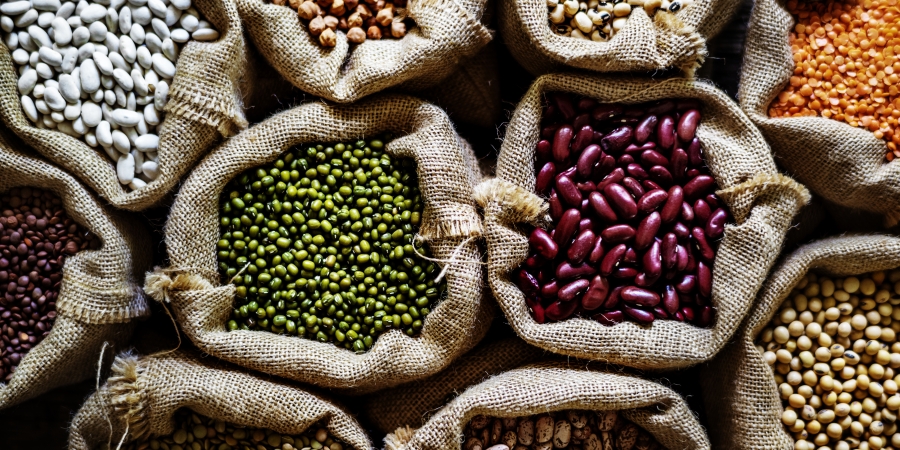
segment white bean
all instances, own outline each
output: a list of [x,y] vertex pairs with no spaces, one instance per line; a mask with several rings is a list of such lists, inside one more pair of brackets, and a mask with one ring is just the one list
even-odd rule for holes
[[145,161],[141,168],[143,172],[148,178],[152,179],[156,179],[159,174],[158,164],[154,161]]
[[61,6],[60,0],[32,0],[31,3],[33,8],[40,11],[47,11],[56,12]]
[[93,128],[98,126],[102,120],[102,112],[100,106],[96,103],[92,101],[83,102],[81,109],[81,116],[86,126]]
[[67,105],[62,112],[66,120],[72,121],[80,117],[81,113],[81,105],[80,100],[79,102],[72,104]]
[[25,95],[31,93],[37,83],[38,79],[38,74],[36,70],[31,69],[27,69],[19,78],[17,87],[20,94]]
[[69,18],[73,14],[75,10],[76,4],[71,2],[63,3],[56,13],[56,16],[65,20]]
[[79,16],[83,23],[91,24],[105,18],[107,14],[107,9],[102,5],[95,3],[85,8],[80,12]]
[[113,130],[112,133],[113,144],[116,149],[122,153],[126,153],[130,151],[130,142],[127,136],[122,131],[118,130]]
[[59,89],[61,94],[68,102],[73,103],[77,101],[81,96],[81,92],[73,76],[68,74],[64,74],[59,76]]
[[14,23],[15,27],[22,28],[26,28],[32,24],[36,22],[39,17],[39,13],[35,10],[32,9],[14,19]]
[[21,1],[16,1],[0,4],[0,12],[6,15],[13,16],[22,14],[26,12],[32,8],[31,1],[27,0],[19,0]]
[[175,75],[175,65],[161,53],[157,53],[152,56],[153,69],[163,78],[173,78]]
[[59,92],[59,90],[55,87],[46,87],[44,94],[44,99],[47,103],[50,108],[55,111],[62,111],[66,106],[66,101]]
[[37,122],[38,118],[38,111],[35,106],[35,102],[28,95],[24,95],[21,97],[21,101],[26,117],[33,122]]
[[113,145],[113,140],[111,132],[111,124],[106,121],[101,121],[96,128],[95,133],[99,143],[104,146],[108,147]]
[[163,111],[168,99],[168,95],[169,87],[165,80],[161,80],[156,87],[156,90],[154,94],[154,104],[157,110]]
[[119,182],[123,184],[131,183],[134,179],[135,159],[130,153],[125,155],[120,156],[117,163],[117,174]]

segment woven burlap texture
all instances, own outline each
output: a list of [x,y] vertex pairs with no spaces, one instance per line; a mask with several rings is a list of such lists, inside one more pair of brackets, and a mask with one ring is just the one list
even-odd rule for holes
[[193,5],[220,33],[220,40],[213,42],[191,41],[181,49],[176,67],[177,72],[170,88],[169,97],[159,135],[159,177],[142,189],[133,191],[118,182],[115,165],[101,148],[91,148],[84,141],[55,130],[37,128],[24,116],[17,89],[17,75],[8,49],[4,45],[0,51],[0,119],[30,146],[53,162],[70,172],[110,203],[119,208],[131,210],[142,210],[154,205],[171,190],[186,172],[224,136],[230,136],[247,125],[238,87],[244,55],[244,45],[241,27],[233,0],[195,0]]
[[[497,162],[497,180],[486,182],[520,194],[503,198],[489,192],[478,200],[484,205],[485,235],[488,246],[488,280],[497,300],[513,328],[527,342],[550,351],[585,359],[597,360],[643,369],[672,369],[686,367],[709,359],[723,346],[739,325],[780,250],[786,232],[794,215],[809,198],[808,192],[793,180],[778,173],[768,147],[752,123],[726,95],[709,84],[681,79],[659,81],[565,74],[539,77],[518,105],[506,131]],[[712,302],[717,311],[713,327],[703,328],[672,320],[657,321],[647,328],[628,321],[609,328],[589,319],[570,319],[562,322],[539,324],[532,319],[522,293],[508,275],[527,257],[528,247],[526,222],[541,223],[539,207],[547,203],[534,194],[534,149],[538,140],[544,93],[553,91],[588,96],[603,102],[641,103],[670,98],[695,98],[701,101],[703,117],[696,134],[702,141],[706,161],[721,190],[716,193],[727,203],[736,223],[728,224],[714,263]]]
[[885,155],[888,151],[885,141],[878,139],[868,130],[851,126],[843,122],[822,117],[774,118],[768,116],[769,105],[789,82],[795,66],[788,36],[796,23],[782,2],[777,0],[756,0],[751,16],[740,83],[739,96],[741,107],[762,132],[770,144],[776,160],[783,169],[824,199],[841,205],[886,215],[887,226],[894,226],[900,216],[900,161],[886,163]]
[[[305,104],[274,116],[227,141],[204,159],[186,180],[172,208],[164,233],[171,267],[148,279],[148,293],[170,301],[176,318],[185,334],[204,352],[251,369],[325,387],[354,390],[361,393],[421,378],[436,372],[473,347],[485,334],[492,318],[492,306],[484,300],[482,255],[475,242],[483,227],[472,198],[473,187],[481,178],[476,158],[456,134],[445,112],[430,104],[407,96],[381,95],[349,106],[334,106],[319,102]],[[273,160],[295,145],[306,143],[328,143],[370,137],[388,130],[399,136],[385,146],[390,155],[415,158],[425,206],[420,234],[430,246],[434,259],[451,261],[446,277],[448,294],[433,308],[419,336],[410,337],[396,329],[381,335],[372,349],[359,355],[330,343],[261,331],[227,331],[225,326],[234,303],[234,285],[219,282],[215,247],[219,237],[218,198],[226,183],[245,170]]]
[[498,7],[499,27],[503,41],[514,57],[524,68],[533,74],[538,75],[574,68],[598,72],[652,71],[676,67],[691,76],[707,56],[706,40],[716,34],[726,25],[741,2],[737,0],[698,0],[677,13],[658,12],[652,18],[639,6],[634,8],[624,28],[618,32],[608,42],[598,42],[554,34],[550,27],[546,0],[499,0]]
[[754,344],[757,335],[766,325],[797,283],[810,271],[836,276],[847,276],[897,268],[900,264],[900,237],[875,234],[871,235],[849,235],[825,239],[805,245],[783,259],[767,280],[753,308],[736,335],[736,339],[722,350],[719,355],[701,370],[701,387],[710,423],[711,437],[716,448],[751,449],[794,449],[794,442],[784,430],[781,421],[783,409],[772,371]]
[[464,425],[475,416],[480,414],[497,417],[518,417],[570,409],[602,411],[617,410],[626,418],[653,435],[667,450],[701,450],[711,448],[706,433],[683,399],[672,390],[657,383],[636,377],[569,366],[563,362],[533,364],[500,374],[468,389],[433,416],[429,421],[410,436],[389,435],[385,439],[387,450],[448,450],[461,448]]
[[361,44],[350,46],[344,32],[337,31],[337,45],[332,48],[321,47],[317,38],[311,35],[295,10],[287,6],[274,5],[267,0],[236,0],[241,18],[251,41],[269,63],[283,76],[300,89],[316,96],[341,103],[353,102],[371,94],[393,87],[402,87],[405,93],[433,86],[452,73],[461,60],[472,56],[492,39],[492,34],[481,22],[487,0],[410,0],[406,9],[407,16],[416,23],[402,39],[367,40]]
[[546,352],[536,347],[530,346],[520,339],[513,337],[491,342],[485,341],[446,369],[428,378],[416,381],[372,394],[365,399],[362,410],[362,414],[368,422],[374,425],[382,432],[389,433],[399,428],[408,426],[414,428],[421,427],[436,412],[467,388],[484,380],[489,377],[537,360]]
[[54,193],[62,199],[64,208],[70,217],[103,240],[100,249],[83,251],[66,258],[62,269],[63,277],[56,306],[58,315],[49,335],[25,355],[8,384],[0,384],[0,408],[16,404],[59,386],[75,383],[88,378],[95,369],[101,348],[105,341],[113,345],[127,341],[133,329],[132,319],[149,315],[149,305],[140,288],[144,271],[150,267],[152,254],[147,230],[137,221],[103,207],[90,192],[70,175],[56,167],[19,150],[25,146],[4,128],[0,133],[0,193],[16,187],[37,187]]
[[124,438],[125,443],[145,440],[150,437],[170,435],[174,430],[173,416],[180,408],[187,408],[201,415],[236,425],[268,429],[284,434],[297,435],[317,424],[323,424],[334,437],[354,450],[370,450],[372,446],[364,430],[346,410],[323,396],[277,381],[252,375],[232,366],[187,352],[181,351],[165,355],[138,357],[128,354],[119,355],[112,365],[112,373],[103,387],[89,397],[74,418],[70,427],[69,450],[94,450],[115,447]]

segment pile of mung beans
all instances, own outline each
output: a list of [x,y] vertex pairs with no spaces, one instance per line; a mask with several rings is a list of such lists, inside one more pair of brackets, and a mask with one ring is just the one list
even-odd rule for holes
[[185,409],[176,412],[173,418],[176,430],[171,434],[130,443],[122,447],[126,450],[189,450],[193,449],[216,450],[343,450],[344,445],[331,436],[325,427],[315,426],[298,436],[285,435],[268,430],[239,426],[202,416]]
[[537,323],[562,320],[583,315],[610,326],[628,319],[646,325],[657,319],[672,319],[701,326],[712,325],[714,311],[711,305],[713,265],[718,244],[730,215],[724,203],[714,193],[718,185],[703,161],[701,144],[695,133],[700,121],[700,103],[692,99],[669,100],[637,105],[600,104],[589,98],[573,98],[566,94],[552,93],[545,111],[540,140],[536,149],[536,193],[549,197],[552,229],[534,228],[529,237],[531,251],[514,276]]
[[600,42],[611,40],[615,34],[623,28],[634,8],[641,8],[651,17],[659,10],[675,13],[690,5],[693,0],[615,0],[611,1],[591,0],[587,1],[571,0],[547,0],[550,27],[555,34]]
[[757,346],[767,363],[771,366],[784,408],[781,418],[785,428],[794,439],[796,450],[830,449],[834,450],[900,448],[897,417],[900,406],[900,397],[897,393],[900,380],[900,344],[896,339],[900,326],[900,270],[845,277],[829,277],[808,273],[793,290],[758,337]]
[[100,248],[101,240],[70,219],[63,208],[61,199],[53,193],[34,188],[25,187],[13,189],[0,195],[0,381],[9,381],[25,354],[43,340],[50,332],[56,317],[55,307],[62,279],[62,268],[66,257],[83,250]]
[[879,139],[887,140],[888,151],[886,156],[889,161],[900,156],[900,132],[897,128],[900,115],[900,64],[895,55],[900,48],[900,16],[894,0],[838,0],[818,1],[788,0],[785,5],[797,22],[790,34],[790,43],[794,57],[795,66],[789,82],[769,107],[769,116],[776,117],[819,116],[845,122],[852,126],[869,130]]
[[225,280],[236,285],[236,303],[227,326],[231,330],[262,330],[317,339],[360,352],[370,349],[380,334],[396,328],[411,336],[417,335],[435,302],[443,296],[447,283],[434,281],[441,268],[422,258],[431,255],[415,238],[422,216],[424,205],[413,160],[393,158],[384,151],[385,140],[377,139],[327,145],[302,145],[294,148],[272,163],[245,172],[225,186],[220,203],[221,239],[217,245],[219,265]]
[[568,410],[523,417],[499,418],[477,415],[465,425],[463,450],[545,450],[558,449],[609,450],[647,450],[664,449],[653,436],[633,423],[624,418],[616,411],[601,411]]
[[334,47],[337,42],[336,30],[344,31],[350,44],[361,44],[368,39],[377,40],[384,38],[401,38],[405,36],[408,28],[414,25],[413,21],[407,17],[406,10],[407,0],[394,0],[389,2],[373,0],[297,0],[271,0],[276,5],[287,5],[297,10],[299,18],[306,21],[311,35],[318,38],[319,44],[324,47]]

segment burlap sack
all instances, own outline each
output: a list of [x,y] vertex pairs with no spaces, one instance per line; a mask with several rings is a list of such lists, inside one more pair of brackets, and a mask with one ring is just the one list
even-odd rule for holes
[[176,68],[177,73],[170,88],[169,97],[159,135],[159,177],[140,190],[133,191],[118,182],[115,164],[100,148],[89,147],[84,141],[54,130],[36,128],[24,115],[17,90],[17,74],[8,49],[4,45],[0,50],[0,119],[30,146],[74,175],[115,207],[131,210],[142,210],[152,206],[171,190],[186,172],[224,136],[230,136],[246,126],[239,85],[245,48],[240,23],[233,0],[194,0],[193,6],[220,32],[220,40],[213,42],[191,41],[181,49]]
[[492,342],[486,341],[442,371],[428,378],[409,383],[376,393],[367,397],[363,405],[362,414],[368,423],[372,424],[385,433],[389,433],[401,427],[409,426],[415,428],[421,427],[436,412],[467,388],[480,382],[489,377],[539,359],[546,352],[536,347],[530,346],[520,339],[514,337]]
[[[475,197],[484,208],[486,238],[488,246],[488,281],[510,324],[523,339],[546,350],[585,359],[598,360],[643,369],[672,369],[686,367],[709,359],[725,344],[740,323],[779,252],[792,217],[810,197],[805,188],[777,171],[768,146],[749,120],[726,95],[709,84],[681,79],[661,81],[560,74],[538,78],[519,104],[510,122],[498,157],[496,179],[481,184]],[[547,208],[545,200],[534,194],[534,149],[538,140],[544,93],[557,91],[589,96],[603,102],[640,103],[669,98],[696,98],[702,102],[702,118],[697,133],[702,142],[706,161],[721,190],[716,193],[725,201],[736,223],[727,225],[713,267],[712,303],[716,310],[713,327],[703,328],[672,320],[657,321],[647,328],[628,322],[609,327],[588,319],[570,319],[562,322],[537,324],[529,312],[522,293],[508,275],[528,256],[527,223],[537,224],[543,221]]]
[[766,325],[797,283],[810,271],[836,276],[848,276],[900,267],[900,237],[871,234],[834,237],[807,244],[786,257],[771,274],[760,294],[751,314],[747,318],[730,344],[701,371],[702,392],[710,424],[711,436],[716,448],[753,449],[794,449],[793,439],[784,431],[781,419],[783,408],[772,371],[754,344],[757,335]]
[[248,374],[236,368],[183,351],[157,356],[138,357],[128,354],[118,356],[112,367],[112,373],[104,386],[87,399],[74,418],[70,427],[69,450],[94,450],[114,448],[121,439],[125,443],[171,434],[174,430],[173,415],[181,408],[187,408],[201,415],[237,425],[272,430],[284,434],[297,435],[318,424],[324,425],[334,437],[348,445],[343,448],[358,450],[370,450],[372,446],[365,432],[353,417],[342,407],[321,396],[284,383]]
[[[391,386],[433,374],[470,349],[485,335],[492,318],[492,308],[483,298],[481,254],[474,239],[481,235],[481,222],[472,199],[473,186],[481,179],[476,159],[458,137],[445,113],[435,106],[410,97],[389,95],[376,97],[345,107],[312,102],[279,114],[230,139],[204,159],[185,182],[171,210],[165,233],[170,266],[148,277],[147,290],[155,298],[168,301],[183,331],[203,352],[255,370],[321,386],[362,392]],[[415,158],[425,207],[420,233],[430,245],[432,257],[450,264],[447,277],[448,296],[435,305],[418,337],[410,337],[396,329],[381,335],[373,348],[361,355],[329,343],[263,331],[226,331],[226,325],[235,297],[234,286],[219,279],[215,246],[219,238],[218,199],[225,184],[244,170],[273,160],[296,144],[345,141],[386,131],[394,132],[398,137],[385,146],[390,155]]]
[[499,27],[503,41],[519,64],[534,75],[538,75],[575,68],[599,72],[619,72],[654,71],[675,67],[691,77],[707,56],[706,40],[718,33],[728,22],[741,3],[741,0],[697,0],[677,13],[657,12],[652,18],[639,6],[634,8],[624,28],[606,42],[597,42],[553,34],[549,24],[546,0],[500,0],[498,4]]
[[885,162],[885,156],[888,152],[886,141],[875,138],[871,131],[851,126],[841,121],[820,117],[770,118],[767,111],[771,103],[788,83],[795,66],[788,35],[796,22],[780,0],[757,0],[754,6],[750,21],[739,90],[739,96],[741,107],[762,132],[771,146],[777,162],[789,173],[825,199],[840,205],[883,214],[887,226],[894,226],[900,218],[900,162]]
[[127,341],[133,332],[133,319],[149,315],[149,305],[140,288],[144,273],[151,265],[152,251],[147,230],[136,220],[121,213],[114,213],[100,204],[88,190],[67,173],[39,159],[27,155],[19,150],[25,146],[4,129],[0,133],[0,193],[15,187],[31,186],[51,191],[60,197],[69,216],[103,241],[100,250],[86,250],[66,258],[62,271],[63,277],[56,305],[57,317],[49,334],[22,359],[9,383],[0,385],[0,408],[11,406],[60,386],[80,382],[95,373],[102,346],[106,343],[114,347]]
[[416,23],[402,39],[368,40],[361,44],[350,46],[344,32],[337,32],[337,45],[332,48],[321,47],[317,38],[309,34],[306,24],[291,7],[272,4],[269,0],[236,0],[241,19],[251,41],[269,63],[283,76],[301,90],[326,99],[341,103],[353,102],[371,94],[393,87],[401,87],[406,93],[434,86],[453,72],[457,65],[466,58],[472,56],[492,39],[492,32],[481,22],[488,0],[413,0],[408,3],[407,13]]
[[659,443],[669,450],[696,450],[709,449],[710,445],[705,431],[685,402],[677,393],[657,383],[632,376],[587,369],[583,367],[569,367],[565,362],[536,364],[505,372],[468,389],[438,412],[423,426],[411,433],[405,428],[385,438],[386,450],[444,450],[461,449],[463,429],[473,417],[480,414],[498,417],[516,417],[570,409],[579,409],[599,411],[618,410],[626,418],[653,435]]

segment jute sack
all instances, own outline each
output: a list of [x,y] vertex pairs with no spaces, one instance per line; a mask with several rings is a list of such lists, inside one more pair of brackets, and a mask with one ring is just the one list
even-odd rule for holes
[[443,450],[460,449],[464,426],[474,417],[480,414],[497,417],[517,417],[569,409],[601,411],[620,410],[623,416],[654,436],[668,450],[696,450],[709,449],[710,445],[705,431],[685,402],[677,393],[657,383],[632,376],[587,369],[583,367],[571,367],[562,362],[529,365],[498,375],[470,388],[440,410],[422,427],[410,433],[411,429],[403,428],[385,438],[386,450]]
[[236,0],[241,19],[250,39],[266,60],[284,77],[301,90],[326,99],[341,103],[353,102],[371,94],[393,87],[400,87],[406,92],[417,91],[435,85],[452,73],[460,61],[475,54],[492,39],[492,33],[481,21],[488,0],[410,0],[406,9],[408,17],[415,21],[415,26],[401,39],[366,40],[363,44],[350,45],[344,32],[337,31],[337,45],[332,48],[322,47],[292,7],[273,4],[268,0]]
[[675,67],[691,77],[707,56],[706,40],[718,33],[728,22],[741,3],[739,0],[697,0],[677,13],[659,11],[651,18],[641,6],[634,7],[623,29],[606,42],[598,42],[554,34],[550,27],[546,0],[499,0],[498,7],[499,27],[503,41],[519,64],[534,75],[538,75],[575,68],[598,72],[621,72],[654,71]]
[[710,424],[711,436],[716,448],[755,449],[794,449],[794,441],[784,430],[781,420],[783,408],[772,371],[754,344],[757,336],[770,320],[794,287],[810,270],[836,276],[848,276],[897,268],[900,264],[900,238],[886,235],[871,234],[834,237],[807,244],[786,257],[771,274],[760,294],[751,314],[747,318],[731,343],[701,371],[701,386]]
[[[507,129],[497,162],[496,179],[482,183],[477,190],[476,199],[484,208],[488,261],[488,281],[510,324],[523,339],[546,350],[584,359],[598,360],[641,369],[673,369],[686,367],[709,359],[725,344],[739,325],[779,252],[792,218],[810,196],[804,187],[778,172],[765,141],[749,120],[726,95],[709,84],[681,79],[659,81],[563,74],[537,78],[517,107]],[[565,92],[592,97],[601,102],[642,103],[661,99],[696,98],[702,102],[702,118],[696,134],[702,142],[705,159],[721,190],[716,192],[726,203],[736,223],[727,225],[713,265],[712,303],[716,311],[713,327],[701,328],[673,320],[660,320],[647,327],[628,322],[609,327],[588,319],[570,319],[562,322],[539,324],[533,320],[521,292],[508,275],[527,257],[529,225],[544,224],[548,203],[534,193],[534,150],[539,137],[543,98],[545,92]]]
[[117,180],[115,162],[110,160],[102,149],[89,147],[84,141],[55,130],[37,128],[25,117],[17,88],[18,77],[8,49],[4,45],[0,50],[0,119],[30,146],[53,162],[70,172],[114,206],[130,210],[142,210],[154,205],[169,192],[189,169],[224,136],[228,137],[247,125],[243,110],[239,85],[245,48],[240,23],[233,0],[194,0],[193,6],[220,32],[220,40],[213,42],[191,41],[181,49],[176,67],[177,72],[170,88],[169,97],[159,135],[159,177],[141,189],[133,192]]
[[106,343],[114,347],[125,343],[132,335],[134,319],[149,315],[149,305],[141,289],[143,274],[152,264],[152,252],[147,231],[138,221],[104,207],[90,192],[70,175],[40,159],[29,156],[19,150],[25,146],[3,129],[0,133],[0,193],[15,187],[35,187],[50,191],[59,196],[68,215],[103,241],[100,249],[82,251],[66,258],[62,270],[63,277],[56,304],[57,316],[49,334],[23,357],[9,383],[0,385],[0,408],[14,405],[60,386],[76,383],[89,378],[96,370],[101,348]]
[[530,346],[520,339],[513,337],[491,342],[486,341],[461,358],[446,369],[428,378],[416,381],[372,394],[366,398],[363,406],[362,413],[366,420],[385,433],[389,433],[401,427],[409,426],[413,428],[421,427],[436,412],[467,388],[485,380],[486,378],[531,362],[535,362],[546,352],[536,347]]
[[788,35],[796,23],[782,2],[777,0],[758,0],[754,6],[750,21],[739,89],[740,106],[762,132],[770,144],[778,164],[823,198],[836,204],[882,214],[888,227],[895,225],[900,219],[900,167],[899,161],[885,162],[885,156],[888,152],[886,141],[876,138],[867,130],[850,126],[843,122],[822,117],[769,118],[768,107],[789,81],[795,66]]
[[[325,387],[365,392],[425,377],[440,370],[474,346],[485,334],[493,317],[491,305],[484,300],[481,255],[475,241],[481,234],[481,221],[472,198],[473,187],[481,178],[476,158],[456,134],[446,114],[437,107],[411,97],[388,95],[365,100],[353,105],[336,106],[318,102],[305,104],[274,116],[227,141],[204,159],[186,180],[172,208],[165,232],[170,267],[148,276],[146,289],[154,298],[168,302],[184,333],[204,352],[254,370]],[[224,185],[243,171],[273,160],[295,145],[306,143],[330,143],[374,135],[389,130],[398,137],[386,145],[386,152],[397,157],[415,158],[425,207],[420,233],[432,250],[432,257],[449,266],[446,277],[448,295],[434,306],[418,337],[410,337],[396,329],[381,335],[371,350],[359,355],[330,343],[263,331],[226,331],[226,324],[235,300],[234,285],[221,281],[217,268],[216,243],[219,239],[218,200]]]
[[237,368],[183,351],[163,355],[139,357],[129,354],[118,355],[112,366],[112,372],[105,385],[89,397],[77,413],[70,426],[69,450],[95,450],[113,448],[120,442],[126,443],[171,434],[174,430],[173,415],[181,408],[187,408],[201,415],[236,425],[267,429],[290,435],[301,434],[313,425],[324,425],[334,437],[355,450],[370,450],[372,446],[364,430],[344,408],[321,396],[281,382],[248,374]]

